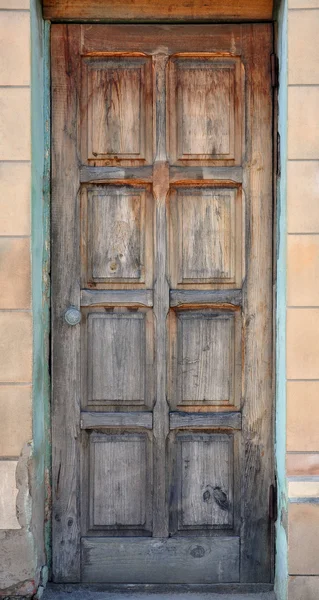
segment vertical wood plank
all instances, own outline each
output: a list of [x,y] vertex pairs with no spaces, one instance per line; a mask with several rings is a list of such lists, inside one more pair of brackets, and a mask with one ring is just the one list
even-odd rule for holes
[[54,301],[52,307],[52,362],[53,370],[52,393],[52,430],[53,530],[53,581],[80,582],[79,467],[79,435],[80,431],[79,382],[80,326],[69,326],[64,319],[64,311],[71,305],[80,307],[79,274],[80,270],[79,249],[79,182],[77,140],[77,125],[79,121],[78,99],[79,93],[80,26],[54,25],[52,29],[52,112],[53,116],[52,173],[52,293]]
[[167,362],[166,341],[166,322],[169,305],[169,287],[167,279],[166,202],[169,186],[169,170],[166,152],[166,88],[165,84],[167,56],[161,53],[154,56],[155,76],[155,83],[154,98],[156,109],[155,132],[156,154],[153,173],[153,188],[155,207],[155,258],[154,307],[156,351],[156,400],[154,408],[153,432],[154,436],[154,482],[153,537],[168,537],[168,530],[167,481],[167,453],[166,442],[169,429],[169,415],[166,397],[166,366]]
[[244,167],[244,187],[247,201],[246,218],[246,278],[243,291],[245,352],[243,422],[244,469],[242,476],[243,518],[241,554],[241,582],[271,582],[271,546],[270,539],[271,529],[268,511],[269,486],[273,476],[272,399],[272,194],[272,101],[270,75],[270,55],[272,51],[272,24],[255,25],[243,27],[243,46],[246,77],[246,111],[247,116],[246,147],[246,163]]

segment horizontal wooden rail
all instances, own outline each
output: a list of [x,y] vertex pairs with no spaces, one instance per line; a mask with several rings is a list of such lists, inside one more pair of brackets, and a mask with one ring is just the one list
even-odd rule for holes
[[170,429],[191,428],[209,428],[228,429],[241,430],[242,424],[242,417],[240,412],[226,412],[204,413],[192,413],[172,412],[170,415]]
[[110,413],[100,412],[81,412],[81,429],[94,429],[112,427],[127,427],[131,428],[140,427],[148,429],[152,429],[153,424],[152,413],[148,412],[137,412]]
[[235,306],[240,306],[242,302],[242,290],[229,290],[205,290],[201,291],[195,290],[170,290],[170,307],[177,307],[185,305],[227,304]]
[[96,306],[112,306],[117,305],[142,306],[151,307],[153,304],[153,294],[152,290],[95,290],[83,289],[81,292],[81,306],[85,307]]
[[72,2],[64,0],[43,0],[43,15],[45,19],[53,20],[68,20],[85,21],[90,20],[110,22],[118,21],[125,22],[135,20],[139,22],[159,22],[163,21],[176,22],[247,21],[271,20],[273,11],[273,0],[223,0],[211,0],[207,3],[200,0],[180,0],[176,2],[169,0],[137,0],[133,1],[113,0],[72,0]]

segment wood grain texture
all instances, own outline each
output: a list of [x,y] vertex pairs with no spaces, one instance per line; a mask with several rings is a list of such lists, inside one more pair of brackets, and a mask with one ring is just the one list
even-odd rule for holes
[[223,290],[170,290],[170,307],[201,305],[208,305],[212,304],[216,306],[221,305],[226,305],[240,306],[242,301],[242,290],[229,290],[225,289]]
[[[213,539],[196,537],[191,539],[126,539],[125,544],[120,539],[101,539],[83,538],[82,546],[83,582],[109,582],[123,583],[128,581],[132,583],[193,583],[234,582],[239,581],[239,537],[217,537]],[[222,570],[219,565],[224,565]]]
[[154,191],[156,230],[156,263],[154,293],[154,314],[156,325],[156,403],[154,409],[154,483],[155,487],[153,533],[154,537],[167,537],[168,533],[167,476],[167,438],[169,431],[169,410],[167,402],[167,334],[166,323],[169,306],[169,287],[167,275],[167,236],[166,207],[169,184],[169,168],[166,160],[166,152],[165,87],[165,72],[167,59],[166,55],[158,55],[156,63],[156,75],[155,82],[157,94],[156,99],[156,161],[154,167]]
[[192,54],[201,53],[207,53],[221,55],[225,54],[233,56],[240,56],[242,52],[241,26],[237,27],[232,25],[193,25],[191,28],[187,25],[140,25],[136,28],[125,24],[101,25],[97,24],[93,29],[91,25],[81,25],[82,43],[82,54],[90,56],[99,56],[104,53],[111,54],[120,52],[125,54],[134,52],[154,56],[160,56],[164,52],[167,61],[169,56],[178,53],[187,53],[191,50]]
[[194,434],[186,433],[177,435],[176,443],[177,447],[176,468],[175,473],[177,489],[176,524],[178,530],[183,531],[201,529],[208,531],[212,529],[231,529],[233,524],[233,441],[232,436],[217,434]]
[[178,404],[215,403],[233,403],[234,367],[232,359],[234,352],[234,321],[232,317],[217,315],[209,315],[210,319],[204,314],[193,314],[184,314],[180,316],[180,331],[178,331],[178,355],[177,359],[179,368],[177,373],[178,385]]
[[169,63],[168,88],[170,140],[169,152],[173,164],[196,165],[199,161],[202,166],[207,165],[240,165],[242,145],[241,140],[242,131],[241,122],[242,118],[241,114],[243,107],[240,100],[242,89],[240,60],[235,58],[223,58],[201,54],[192,56],[191,51],[187,56],[172,58]]
[[187,428],[198,429],[208,429],[212,428],[223,429],[241,429],[242,425],[241,413],[239,412],[199,413],[170,412],[170,430]]
[[170,167],[170,182],[178,185],[185,186],[186,181],[189,181],[193,183],[204,182],[213,186],[219,182],[223,185],[232,185],[242,183],[242,178],[243,170],[241,166],[222,167],[218,166],[181,166],[179,165]]
[[233,187],[216,187],[190,186],[172,188],[170,196],[170,262],[171,284],[173,288],[184,287],[200,289],[202,285],[210,288],[212,283],[216,287],[241,287],[242,281],[242,224],[243,218],[242,193]]
[[113,166],[109,167],[104,166],[98,167],[83,165],[80,170],[80,179],[81,183],[85,183],[108,182],[114,180],[120,182],[132,180],[148,181],[152,182],[152,175],[153,171],[152,166],[132,167]]
[[[269,58],[272,48],[271,25],[74,25],[53,25],[53,96],[56,115],[54,120],[53,225],[55,256],[53,298],[54,332],[53,338],[54,502],[64,518],[56,511],[55,580],[74,581],[160,583],[271,582],[271,526],[268,514],[268,489],[273,480],[272,445],[271,344],[271,246],[272,242],[271,153],[271,90]],[[62,316],[70,304],[81,308],[81,324],[67,328]],[[80,512],[79,489],[81,493],[82,574],[79,570]],[[63,542],[71,546],[71,553],[63,548]]]
[[243,441],[244,459],[242,479],[242,493],[245,500],[242,514],[243,520],[241,554],[241,582],[246,583],[254,581],[269,582],[273,576],[271,568],[272,526],[269,520],[268,498],[270,485],[273,481],[273,432],[272,325],[272,136],[272,99],[269,60],[269,56],[272,51],[272,25],[248,25],[243,36],[243,42],[247,83],[246,111],[247,115],[247,164],[251,167],[244,169],[244,186],[247,200],[246,241],[246,277],[243,293],[244,336],[245,341],[243,423]]
[[52,358],[53,377],[52,382],[52,475],[53,516],[52,523],[53,547],[53,580],[61,582],[66,581],[80,582],[80,553],[79,488],[80,484],[79,457],[80,446],[79,439],[80,409],[79,405],[80,331],[79,327],[71,327],[63,320],[63,314],[70,304],[79,308],[80,302],[79,270],[80,266],[79,245],[79,202],[78,155],[76,141],[79,112],[79,88],[80,30],[57,24],[52,30],[51,44],[52,50],[52,127],[53,131],[52,156],[52,334],[53,353]]
[[186,22],[228,20],[236,21],[259,20],[268,20],[272,19],[273,0],[256,0],[252,1],[244,0],[227,0],[221,4],[218,0],[212,0],[208,3],[204,3],[199,0],[172,2],[168,0],[161,0],[155,4],[146,0],[139,0],[133,4],[119,0],[73,0],[67,3],[63,0],[43,0],[44,18],[54,20],[62,19],[79,20],[127,21],[135,20],[139,22],[156,21]]
[[152,290],[136,290],[132,289],[128,290],[91,290],[85,289],[81,291],[81,306],[87,307],[92,306],[111,306],[115,305],[124,306],[126,305],[152,307],[153,303],[153,294]]
[[241,352],[239,315],[234,311],[216,311],[208,310],[202,311],[186,310],[176,312],[172,311],[170,315],[170,381],[169,400],[172,407],[194,406],[239,405],[241,384]]
[[89,314],[88,329],[88,364],[89,386],[89,402],[121,403],[144,404],[145,398],[145,380],[146,374],[145,363],[146,341],[144,315],[139,313],[131,314],[102,314]]
[[148,251],[153,242],[153,211],[151,195],[145,186],[101,185],[82,187],[81,204],[82,230],[81,242],[82,258],[82,285],[86,287],[90,286],[97,289],[123,287],[131,287],[137,283],[140,287],[151,286],[153,278],[153,255]]
[[124,57],[94,58],[82,61],[82,117],[85,129],[87,125],[87,135],[82,136],[82,151],[83,161],[98,166],[100,162],[107,165],[138,165],[152,162],[152,105],[149,101],[152,91],[152,75],[150,58],[134,55]]
[[90,436],[90,496],[89,500],[90,520],[90,529],[126,530],[135,529],[142,529],[151,530],[151,509],[152,473],[147,435],[140,433],[102,434],[93,432]]
[[152,412],[142,412],[138,411],[130,413],[129,412],[117,413],[94,412],[86,411],[81,411],[81,429],[95,429],[115,427],[120,428],[138,428],[140,427],[148,429],[152,429],[153,423]]
[[152,407],[154,400],[154,336],[152,314],[148,309],[112,308],[103,307],[83,313],[82,326],[83,333],[82,338],[82,401],[86,402],[83,406],[99,408],[110,411],[115,411],[130,407]]

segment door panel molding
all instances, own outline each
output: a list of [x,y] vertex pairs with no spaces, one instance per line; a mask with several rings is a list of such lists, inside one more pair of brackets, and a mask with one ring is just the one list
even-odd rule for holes
[[[52,25],[52,331],[53,577],[55,582],[166,583],[270,583],[272,579],[272,530],[268,502],[269,486],[274,483],[272,425],[272,96],[270,62],[273,29],[270,23],[223,25]],[[68,308],[78,311],[80,322],[69,325],[64,316]],[[88,64],[92,71],[88,85]]]

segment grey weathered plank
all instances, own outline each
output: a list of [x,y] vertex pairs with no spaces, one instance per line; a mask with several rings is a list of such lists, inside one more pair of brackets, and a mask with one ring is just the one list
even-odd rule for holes
[[219,433],[183,433],[177,435],[177,455],[175,471],[175,479],[178,490],[176,524],[178,531],[223,529],[232,529],[234,517],[234,479],[233,475],[234,465],[233,436]]
[[90,500],[89,504],[90,520],[90,529],[115,531],[140,529],[151,531],[152,509],[151,503],[152,493],[152,459],[149,446],[150,441],[146,433],[121,432],[112,434],[98,433],[92,433],[90,437]]
[[186,412],[170,412],[170,429],[192,428],[196,429],[200,428],[205,429],[215,428],[222,429],[229,429],[240,430],[242,426],[242,421],[241,412],[203,412],[190,413]]
[[237,192],[236,188],[219,187],[204,188],[191,186],[177,188],[171,195],[172,235],[176,240],[175,251],[176,257],[172,256],[172,269],[176,260],[176,284],[226,283],[236,288],[236,256],[241,246],[241,231],[235,231],[236,200]]
[[154,64],[155,68],[154,87],[154,94],[156,109],[155,138],[155,155],[153,188],[155,205],[156,241],[155,261],[154,306],[156,353],[156,400],[154,408],[154,424],[153,428],[154,440],[154,481],[153,528],[153,537],[166,537],[168,533],[168,513],[166,484],[167,480],[167,467],[166,440],[169,430],[169,424],[168,405],[166,399],[166,387],[167,383],[166,370],[167,361],[166,320],[169,307],[169,288],[166,270],[167,243],[166,234],[166,201],[169,190],[169,167],[167,162],[166,143],[166,91],[165,87],[166,77],[167,54],[160,52],[155,56]]
[[234,361],[235,355],[235,320],[233,311],[225,313],[190,311],[184,311],[178,315],[177,334],[177,379],[176,400],[178,405],[188,404],[205,406],[211,404],[235,404],[235,379],[236,373]]
[[107,539],[83,538],[82,547],[83,582],[144,583],[200,583],[239,582],[239,538],[235,537],[193,537],[191,538],[147,539],[127,538],[123,544],[123,540],[112,538]]
[[145,312],[97,312],[89,314],[88,321],[88,359],[87,363],[88,379],[88,398],[91,403],[105,404],[118,406],[129,405],[142,405],[151,399],[146,397],[146,333]]
[[81,183],[96,183],[107,182],[115,180],[121,181],[124,180],[128,181],[133,180],[139,180],[145,182],[152,182],[153,166],[131,167],[95,167],[83,165],[80,170],[80,179]]
[[148,429],[152,429],[153,423],[153,417],[151,412],[142,412],[138,411],[134,412],[120,412],[116,413],[98,412],[83,411],[81,414],[81,429],[95,429],[113,427],[125,428],[128,427],[133,428],[142,427]]
[[152,307],[153,303],[153,290],[138,290],[134,289],[128,290],[99,290],[81,289],[81,306],[85,307],[96,306],[110,306],[114,305],[125,306],[127,305],[138,306]]
[[243,204],[242,191],[234,186],[223,182],[219,185],[205,182],[195,183],[186,182],[182,185],[173,185],[170,196],[170,276],[172,288],[189,286],[193,288],[206,289],[226,287],[234,289],[242,287],[242,262],[243,242],[242,235],[243,213]]
[[52,525],[53,533],[53,580],[61,582],[68,581],[80,582],[80,531],[79,510],[80,500],[79,491],[80,483],[79,460],[80,454],[79,441],[80,409],[79,405],[80,391],[80,327],[70,327],[63,318],[63,314],[69,305],[80,307],[79,273],[80,269],[79,244],[79,188],[77,142],[77,122],[79,118],[79,87],[80,33],[79,28],[57,25],[52,30],[51,46],[52,50],[52,129],[53,133],[52,148],[52,336],[53,345],[52,366],[52,479],[53,513]]
[[246,158],[247,162],[244,166],[244,188],[247,201],[246,212],[246,278],[243,290],[244,340],[245,365],[244,374],[243,434],[244,448],[242,480],[242,496],[244,500],[242,508],[241,582],[270,582],[272,578],[271,563],[272,544],[268,502],[270,485],[273,481],[273,425],[272,356],[272,194],[272,91],[270,78],[269,57],[272,51],[272,24],[256,25],[247,26],[243,34],[243,45],[247,87],[247,100],[246,109],[247,119]]
[[230,290],[226,289],[224,290],[170,290],[170,307],[176,307],[186,305],[203,305],[216,304],[240,306],[242,302],[242,293],[241,289],[232,289]]
[[145,282],[145,190],[141,189],[110,185],[102,187],[95,186],[88,190],[88,242],[89,251],[88,262],[90,266],[89,279],[97,283],[117,281],[140,282]]
[[171,311],[169,320],[170,342],[170,359],[169,363],[170,383],[168,398],[171,408],[187,406],[190,411],[202,410],[211,412],[214,406],[227,407],[240,407],[241,395],[241,319],[239,311],[212,307],[196,307],[189,310]]

